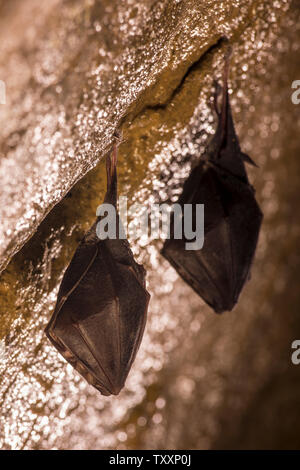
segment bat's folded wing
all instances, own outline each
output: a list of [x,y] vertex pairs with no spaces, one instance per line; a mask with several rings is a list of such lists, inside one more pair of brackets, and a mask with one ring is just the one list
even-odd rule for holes
[[[90,263],[74,289],[70,290],[62,305],[58,302],[57,307],[46,330],[48,337],[66,359],[93,385],[105,395],[118,394],[123,386],[139,346],[145,325],[149,295],[137,278],[134,272],[127,266],[108,261],[99,244],[96,255],[92,258]],[[77,264],[78,259],[75,255],[66,273],[64,280],[65,285],[72,285],[67,273],[73,274],[72,264],[75,259]]]
[[[187,283],[218,313],[228,310],[232,310],[237,301],[242,288],[248,277],[257,242],[262,216],[251,187],[233,176],[224,174],[220,175],[217,169],[200,164],[192,173],[190,177],[193,181],[191,185],[188,179],[179,202],[183,205],[188,201],[191,205],[204,204],[204,244],[202,249],[193,251],[186,250],[186,240],[176,240],[172,238],[165,242],[162,253]],[[188,188],[192,188],[189,194]]]

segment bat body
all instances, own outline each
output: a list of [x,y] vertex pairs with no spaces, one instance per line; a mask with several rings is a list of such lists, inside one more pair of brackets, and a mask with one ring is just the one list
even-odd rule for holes
[[178,202],[182,206],[186,204],[192,204],[193,210],[196,204],[204,204],[204,244],[202,249],[191,251],[185,249],[186,239],[177,240],[172,236],[175,222],[172,218],[171,235],[166,241],[161,252],[186,282],[218,313],[231,310],[237,302],[242,289],[250,274],[250,269],[255,252],[262,219],[262,213],[256,201],[253,187],[249,183],[244,161],[255,165],[250,158],[241,151],[237,136],[234,127],[229,100],[227,83],[228,71],[228,62],[226,62],[221,110],[218,109],[217,94],[215,96],[215,107],[218,117],[218,124],[216,132],[204,155],[193,170],[184,185],[183,190]]
[[[145,287],[145,271],[142,265],[136,263],[126,239],[99,239],[96,232],[97,220],[80,243],[64,275],[59,291],[56,306],[52,317],[45,331],[49,339],[68,362],[92,385],[104,395],[118,394],[122,389],[141,342],[146,322],[148,304],[150,296]],[[116,145],[113,158],[108,157],[107,164],[108,187],[105,202],[117,206]]]

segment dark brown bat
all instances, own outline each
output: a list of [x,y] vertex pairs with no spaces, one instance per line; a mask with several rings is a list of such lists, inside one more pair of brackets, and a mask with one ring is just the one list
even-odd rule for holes
[[[123,386],[139,348],[145,327],[148,304],[150,296],[145,287],[145,271],[142,265],[136,264],[127,239],[99,239],[96,232],[99,217],[80,243],[64,275],[58,294],[56,306],[52,317],[45,331],[48,338],[67,361],[92,385],[104,395],[118,394]],[[107,191],[104,202],[117,208],[117,176],[116,172],[117,144],[112,153],[107,159]],[[118,213],[116,222],[120,223]]]
[[161,253],[172,265],[186,282],[218,313],[231,310],[237,302],[242,289],[246,281],[249,277],[251,264],[254,256],[263,215],[256,201],[253,188],[249,183],[244,162],[255,165],[251,159],[241,151],[238,139],[234,127],[228,93],[229,53],[225,62],[221,110],[218,106],[218,91],[216,91],[214,100],[215,108],[218,118],[218,123],[216,132],[204,155],[197,164],[184,184],[183,191],[178,201],[182,207],[186,204],[193,204],[193,218],[196,204],[204,204],[204,244],[202,249],[191,251],[185,249],[186,239],[176,240],[172,234],[174,230],[174,224],[183,222],[172,218],[170,238],[166,240]]

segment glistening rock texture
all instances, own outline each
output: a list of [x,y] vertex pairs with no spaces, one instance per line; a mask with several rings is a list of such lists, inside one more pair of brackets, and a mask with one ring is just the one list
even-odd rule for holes
[[[300,227],[295,215],[299,197],[297,174],[299,170],[299,108],[291,103],[291,82],[299,78],[299,8],[296,1],[220,0],[62,1],[13,0],[0,3],[1,78],[6,84],[6,105],[0,105],[0,240],[2,275],[0,280],[1,414],[0,436],[3,448],[154,448],[299,447],[299,371],[290,362],[291,342],[299,336],[299,289],[296,281],[300,274],[298,242]],[[58,355],[43,336],[43,329],[53,310],[59,280],[84,231],[91,223],[104,192],[104,167],[100,161],[110,147],[114,130],[122,123],[125,141],[120,148],[120,192],[129,196],[129,201],[147,204],[176,197],[194,159],[198,157],[214,127],[214,118],[209,101],[213,78],[221,75],[224,35],[228,36],[234,48],[231,76],[233,109],[242,146],[261,167],[250,173],[266,217],[251,280],[234,312],[217,318],[158,255],[159,242],[134,241],[134,249],[147,266],[152,297],[147,328],[141,349],[124,391],[116,398],[103,398],[92,389]]]
[[[230,36],[237,34],[256,16],[259,2],[177,1],[127,1],[123,2],[65,1],[51,0],[46,4],[33,0],[15,1],[2,5],[1,45],[1,78],[7,85],[7,105],[1,109],[1,153],[2,157],[0,173],[1,193],[1,258],[3,266],[34,232],[47,213],[85,173],[96,165],[110,145],[114,130],[124,119],[128,127],[137,115],[145,114],[148,107],[165,106],[183,80],[190,67],[199,60],[211,46],[217,44],[222,35],[230,31]],[[174,113],[173,119],[179,127],[188,118],[186,110],[179,120]],[[127,144],[132,159],[141,148]],[[150,159],[154,148],[144,143]],[[143,138],[147,137],[147,131],[153,122],[143,127]],[[158,129],[155,141],[166,133]],[[170,121],[168,133],[172,131],[175,123]],[[191,117],[194,106],[190,101],[189,112]],[[158,126],[166,125],[163,120],[158,119]],[[195,89],[194,105],[198,94]]]

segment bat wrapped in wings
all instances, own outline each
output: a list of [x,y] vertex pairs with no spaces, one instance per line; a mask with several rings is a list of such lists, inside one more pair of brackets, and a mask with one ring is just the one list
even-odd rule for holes
[[[150,296],[145,287],[145,271],[142,265],[136,264],[127,240],[117,237],[113,239],[99,239],[96,230],[99,217],[80,243],[63,277],[53,315],[45,331],[48,338],[67,361],[92,385],[104,395],[118,394],[123,386],[139,348],[145,327],[148,304]],[[107,157],[107,191],[104,203],[113,205],[116,210],[117,226],[120,222],[117,207],[117,175],[116,171],[117,155],[117,144],[115,144],[112,154]]]
[[182,220],[175,220],[173,215],[170,234],[163,247],[162,254],[166,258],[182,277],[203,299],[218,314],[232,309],[237,302],[242,289],[249,276],[251,266],[255,252],[262,219],[262,213],[256,201],[254,189],[249,183],[245,166],[245,162],[255,165],[251,159],[241,151],[238,139],[234,127],[228,92],[229,53],[225,62],[221,109],[218,105],[218,91],[216,91],[214,102],[218,120],[216,132],[204,155],[199,161],[184,184],[183,191],[178,201],[182,207],[186,204],[191,204],[194,212],[196,204],[204,204],[204,244],[202,249],[190,251],[186,249],[186,239],[174,239],[174,224],[185,222]]

